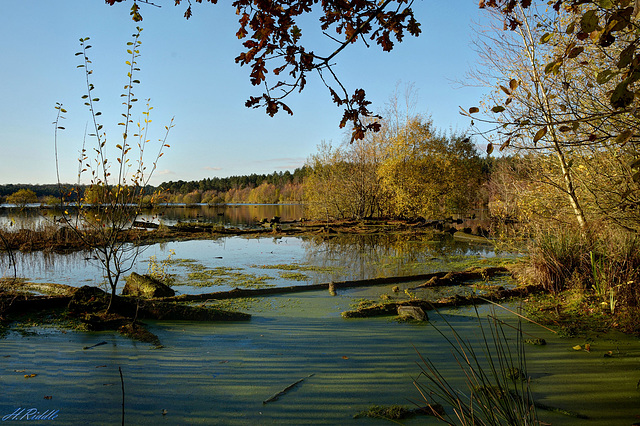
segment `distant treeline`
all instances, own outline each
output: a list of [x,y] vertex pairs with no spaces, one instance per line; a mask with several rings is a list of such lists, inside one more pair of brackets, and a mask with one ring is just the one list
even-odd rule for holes
[[297,203],[303,202],[303,185],[305,176],[310,172],[307,166],[295,169],[293,173],[289,171],[281,172],[275,172],[271,174],[254,174],[242,176],[233,176],[225,178],[208,178],[197,181],[172,181],[163,183],[158,187],[159,201],[171,203],[184,203],[188,204],[199,203],[217,204],[224,203]]
[[[38,198],[43,200],[49,197],[59,197],[61,188],[64,195],[72,192],[71,190],[76,188],[76,185],[66,184],[59,185],[55,184],[5,184],[0,186],[0,199],[12,194],[13,194],[22,189],[26,189],[34,192]],[[82,192],[84,190],[85,186],[81,185],[80,187]]]
[[271,174],[255,174],[240,176],[234,176],[223,178],[216,177],[203,179],[199,181],[175,181],[163,182],[157,189],[175,194],[187,194],[196,191],[204,192],[208,191],[227,192],[233,189],[235,190],[249,188],[255,188],[265,183],[281,188],[288,184],[302,184],[305,176],[309,173],[309,168],[305,166],[301,168],[296,168],[292,174],[290,171],[280,172],[274,172]]
[[[267,174],[255,174],[240,176],[206,178],[199,181],[175,181],[164,182],[157,187],[148,186],[145,191],[149,194],[156,192],[162,196],[155,197],[157,202],[182,203],[241,203],[245,202],[258,203],[302,202],[302,186],[305,176],[309,170],[307,166],[295,169],[293,173],[289,171]],[[34,192],[40,202],[51,202],[51,198],[59,198],[61,189],[66,199],[69,200],[69,194],[75,194],[77,188],[82,196],[87,186],[66,184],[59,186],[55,184],[5,184],[0,186],[0,204],[8,196],[22,189],[26,189]]]

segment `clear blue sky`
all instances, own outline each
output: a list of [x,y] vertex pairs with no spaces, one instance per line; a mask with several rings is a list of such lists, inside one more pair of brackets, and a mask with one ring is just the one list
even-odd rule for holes
[[[249,69],[234,63],[241,44],[236,38],[237,16],[229,4],[193,4],[194,16],[187,22],[183,17],[184,5],[174,7],[172,0],[158,0],[161,9],[142,4],[143,21],[139,25],[143,28],[139,78],[141,82],[135,93],[139,99],[150,98],[154,108],[150,133],[153,142],[162,136],[163,127],[175,115],[175,125],[167,141],[171,146],[162,158],[152,184],[170,180],[197,180],[209,177],[291,170],[301,166],[322,140],[340,144],[346,135],[338,126],[343,111],[332,103],[326,89],[317,78],[312,78],[303,93],[293,94],[287,101],[294,111],[293,118],[283,112],[270,119],[262,109],[247,109],[243,104],[249,96],[262,94],[262,89],[251,86],[248,79]],[[82,102],[84,75],[78,66],[79,37],[90,37],[94,74],[93,78],[110,146],[118,143],[121,94],[126,80],[126,42],[130,40],[136,25],[129,17],[130,2],[108,6],[101,0],[24,0],[4,2],[0,16],[0,183],[52,183],[56,182],[53,129],[56,102],[62,102],[68,111],[64,130],[58,140],[61,178],[65,182],[76,182],[78,155],[89,116]],[[389,54],[376,47],[352,46],[338,56],[336,70],[351,93],[358,86],[366,90],[375,110],[381,110],[398,83],[414,83],[419,95],[418,112],[430,114],[437,128],[466,130],[469,122],[458,113],[460,105],[467,107],[478,103],[482,90],[475,88],[455,88],[451,81],[462,77],[476,60],[471,45],[474,34],[471,23],[482,16],[476,0],[417,0],[413,7],[423,32],[418,38],[408,36]],[[306,47],[319,53],[328,45],[313,34],[317,25],[314,21],[304,21],[303,36],[311,39]],[[142,108],[133,117],[141,117]]]

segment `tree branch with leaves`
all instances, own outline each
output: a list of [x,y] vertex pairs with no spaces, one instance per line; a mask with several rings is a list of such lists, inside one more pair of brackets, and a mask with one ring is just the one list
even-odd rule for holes
[[[420,25],[415,18],[412,6],[414,0],[348,0],[296,0],[292,1],[272,0],[234,0],[233,5],[239,18],[239,28],[236,35],[242,42],[243,49],[235,59],[237,64],[250,66],[250,81],[252,85],[264,87],[263,93],[256,96],[250,96],[245,105],[250,108],[264,108],[266,113],[272,117],[282,109],[292,116],[293,111],[283,100],[294,92],[301,92],[306,87],[309,73],[316,72],[329,91],[332,101],[345,110],[340,123],[341,128],[352,124],[352,140],[363,139],[365,131],[376,131],[380,129],[378,121],[365,119],[375,116],[369,109],[370,103],[364,89],[347,90],[334,70],[334,59],[349,46],[361,40],[368,47],[369,41],[379,45],[385,53],[393,50],[396,42],[402,42],[406,34],[418,37],[421,32]],[[335,43],[335,47],[326,54],[319,54],[302,43],[303,31],[297,23],[298,19],[316,12],[320,14],[319,25],[324,35]],[[142,20],[139,3],[150,3],[134,0],[131,9],[132,20]],[[193,14],[191,0],[186,0],[187,6],[184,16],[188,20]],[[107,4],[113,5],[126,0],[106,0]],[[183,0],[175,0],[175,6],[182,4]],[[218,0],[205,0],[215,5]],[[272,82],[269,76],[270,72],[274,76]]]

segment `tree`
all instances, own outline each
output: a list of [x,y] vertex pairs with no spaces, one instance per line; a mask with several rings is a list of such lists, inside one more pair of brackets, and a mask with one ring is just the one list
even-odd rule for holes
[[6,197],[6,203],[13,204],[23,209],[27,204],[32,203],[36,203],[38,200],[36,193],[29,189],[21,189]]
[[[493,94],[485,101],[486,111],[494,117],[486,120],[475,116],[480,108],[470,108],[467,114],[477,121],[487,121],[498,125],[499,150],[511,148],[539,153],[538,162],[556,161],[556,167],[543,165],[538,168],[549,172],[537,177],[550,187],[564,193],[576,221],[585,233],[588,220],[604,217],[629,230],[640,230],[640,178],[637,136],[640,132],[635,109],[618,107],[613,97],[621,85],[614,78],[618,72],[621,57],[615,53],[626,49],[631,36],[620,33],[603,45],[597,37],[599,30],[590,28],[585,16],[594,16],[595,10],[589,1],[583,6],[574,5],[568,10],[549,13],[535,9],[535,5],[514,6],[508,15],[518,22],[509,32],[498,30],[481,46],[488,68],[481,77],[485,84],[495,87]],[[586,29],[593,29],[586,39]],[[488,150],[493,151],[493,143],[489,143]],[[496,22],[504,17],[499,12]],[[497,75],[501,81],[490,80]],[[589,61],[577,60],[589,56]]]
[[249,195],[247,200],[249,203],[266,204],[273,204],[278,203],[280,195],[280,190],[273,184],[265,182],[260,185],[252,190]]
[[384,158],[378,170],[382,183],[383,190],[389,194],[388,201],[390,208],[394,215],[406,218],[414,218],[439,219],[455,214],[468,211],[472,204],[480,182],[481,170],[481,163],[474,145],[469,138],[462,135],[446,135],[438,133],[434,128],[432,122],[417,116],[409,119],[386,143]]
[[[362,120],[372,115],[364,89],[356,89],[350,94],[340,81],[333,68],[335,57],[347,47],[360,40],[368,46],[367,39],[377,44],[385,51],[392,51],[395,42],[401,42],[406,33],[417,37],[421,31],[411,6],[414,0],[388,0],[324,1],[319,4],[321,11],[316,11],[319,2],[312,0],[275,1],[270,2],[251,0],[234,0],[233,5],[239,18],[239,28],[236,34],[243,42],[244,50],[234,60],[242,66],[247,65],[251,68],[250,79],[252,86],[264,86],[264,92],[247,100],[246,107],[263,108],[271,117],[281,109],[292,115],[293,111],[282,100],[295,91],[302,91],[306,86],[309,73],[316,72],[327,88],[334,103],[344,107],[344,114],[340,123],[341,128],[352,123],[352,140],[362,139],[366,130],[379,130],[379,122]],[[319,54],[302,44],[302,30],[296,21],[317,12],[321,15],[319,21],[322,32],[336,45],[328,54]],[[151,2],[133,0],[131,15],[134,21],[142,20],[139,4]],[[184,15],[188,20],[192,15],[192,4],[190,0]],[[275,83],[268,83],[266,78],[270,70],[277,79]],[[107,4],[113,5],[126,0],[106,0]],[[175,5],[180,5],[183,1],[175,0]],[[218,0],[206,0],[214,5]]]
[[307,163],[311,171],[304,181],[304,198],[308,213],[311,217],[326,218],[366,218],[380,215],[381,211],[380,197],[381,193],[377,171],[379,158],[376,145],[372,144],[371,137],[366,138],[352,143],[346,142],[340,147],[334,149],[330,144],[323,142],[319,147],[319,152],[311,156]]
[[[595,46],[609,53],[615,66],[606,66],[600,69],[602,78],[610,79],[615,77],[616,83],[615,89],[609,94],[609,102],[618,111],[623,112],[634,103],[635,94],[638,90],[637,82],[640,78],[640,62],[634,59],[639,48],[640,35],[638,29],[637,16],[640,12],[640,2],[633,0],[557,0],[553,2],[543,2],[547,4],[553,3],[553,8],[557,13],[564,9],[572,14],[574,18],[565,29],[568,34],[576,33],[576,40],[571,48],[557,55],[547,66],[549,70],[558,71],[568,63],[588,59],[584,46]],[[530,8],[535,3],[530,0],[481,0],[479,4],[481,8],[488,7],[499,11],[504,16],[504,29],[516,30],[523,24],[519,14],[522,10]],[[622,41],[622,49],[618,49],[616,43]]]
[[[81,51],[76,54],[83,59],[80,67],[84,68],[86,79],[86,91],[83,98],[88,109],[94,132],[88,135],[95,143],[89,148],[83,146],[79,160],[78,185],[69,193],[63,193],[59,178],[61,208],[64,222],[86,246],[102,268],[110,290],[111,296],[107,311],[111,309],[121,275],[132,269],[141,250],[137,240],[138,232],[132,226],[139,214],[145,193],[145,189],[167,144],[166,140],[172,124],[165,126],[165,133],[158,146],[150,168],[146,162],[145,152],[150,141],[148,137],[151,107],[148,102],[142,114],[146,118],[134,128],[132,110],[137,100],[132,89],[140,82],[134,77],[138,70],[136,60],[139,55],[141,28],[137,27],[132,41],[127,43],[129,58],[126,62],[129,68],[123,94],[124,118],[118,125],[122,128],[121,142],[109,147],[116,150],[116,162],[108,156],[107,136],[100,121],[101,113],[97,108],[100,99],[95,94],[95,88],[90,79],[93,71],[90,67],[88,37],[80,39]],[[57,156],[58,130],[64,130],[61,122],[67,111],[57,102],[56,109],[58,113],[55,123],[56,167]],[[88,174],[89,184],[84,192],[80,182]],[[78,201],[75,205],[66,205],[69,199]]]
[[381,121],[381,132],[367,135],[364,140],[345,144],[335,150],[330,144],[321,144],[318,153],[309,158],[308,165],[312,171],[305,181],[305,200],[311,216],[326,218],[360,218],[390,216],[412,219],[418,218],[437,219],[468,211],[475,201],[481,180],[481,162],[474,144],[464,135],[445,135],[436,131],[431,121],[415,116],[397,124],[394,116]]

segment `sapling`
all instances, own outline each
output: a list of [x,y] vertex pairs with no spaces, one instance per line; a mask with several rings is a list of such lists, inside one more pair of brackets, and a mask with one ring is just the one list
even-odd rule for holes
[[[149,149],[148,129],[151,122],[150,115],[152,108],[147,100],[142,122],[133,123],[133,107],[138,101],[133,92],[133,87],[141,82],[133,76],[140,70],[137,66],[142,28],[136,27],[137,31],[127,46],[127,80],[122,94],[124,111],[118,125],[121,129],[121,140],[113,147],[108,145],[106,132],[101,124],[102,112],[98,110],[99,99],[95,94],[95,87],[91,81],[93,72],[87,52],[91,48],[88,37],[80,39],[81,50],[75,54],[83,59],[78,68],[84,68],[86,91],[82,98],[90,113],[91,132],[85,136],[79,160],[76,187],[70,192],[63,194],[57,155],[58,131],[65,128],[60,125],[66,111],[61,103],[56,103],[57,116],[55,122],[56,171],[60,193],[60,201],[64,224],[73,231],[91,253],[90,258],[98,263],[108,284],[111,296],[107,311],[111,310],[119,281],[122,275],[132,269],[141,250],[139,239],[142,231],[134,229],[132,225],[140,214],[145,191],[165,148],[169,146],[166,141],[174,119],[165,127],[164,135],[155,151],[151,166],[147,167],[145,152]],[[115,158],[108,156],[107,146],[116,150]],[[89,183],[84,189],[80,183],[87,178]],[[87,145],[87,136],[92,142]]]

